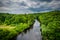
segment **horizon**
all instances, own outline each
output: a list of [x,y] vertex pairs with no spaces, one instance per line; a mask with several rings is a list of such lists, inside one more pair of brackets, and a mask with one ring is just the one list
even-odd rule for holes
[[13,14],[31,14],[40,13],[44,13],[53,11],[55,10],[50,10],[52,11],[46,11],[36,12],[24,13],[14,13],[4,12],[0,12],[0,13],[4,13]]
[[60,10],[53,10],[49,11],[46,11],[38,12],[26,13],[13,13],[1,12],[0,13],[2,13],[7,14],[5,13],[10,14],[32,14],[43,13],[55,12],[60,11]]

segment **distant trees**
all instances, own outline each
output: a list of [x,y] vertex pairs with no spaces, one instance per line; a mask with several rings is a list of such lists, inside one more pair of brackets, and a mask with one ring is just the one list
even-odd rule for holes
[[29,14],[18,14],[20,15],[16,14],[8,14],[0,13],[0,24],[4,24],[9,25],[13,24],[16,25],[14,24],[24,23],[28,23],[28,21],[31,22],[33,22],[35,17],[33,15]]

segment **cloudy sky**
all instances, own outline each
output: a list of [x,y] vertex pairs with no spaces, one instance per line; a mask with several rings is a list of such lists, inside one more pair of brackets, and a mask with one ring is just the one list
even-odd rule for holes
[[27,13],[38,12],[47,11],[56,10],[60,10],[60,0],[0,0],[0,12],[4,12],[15,13]]

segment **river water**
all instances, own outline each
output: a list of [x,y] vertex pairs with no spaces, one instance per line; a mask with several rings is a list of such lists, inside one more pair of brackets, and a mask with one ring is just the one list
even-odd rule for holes
[[27,31],[26,33],[22,32],[22,33],[18,35],[16,40],[42,40],[42,38],[40,28],[40,24],[36,19],[35,22],[33,26],[33,27],[28,30]]

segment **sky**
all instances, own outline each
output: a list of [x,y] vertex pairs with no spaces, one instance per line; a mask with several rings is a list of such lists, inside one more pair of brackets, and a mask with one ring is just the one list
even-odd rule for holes
[[0,12],[9,13],[28,13],[41,12],[45,12],[53,10],[60,10],[60,0],[0,0]]

